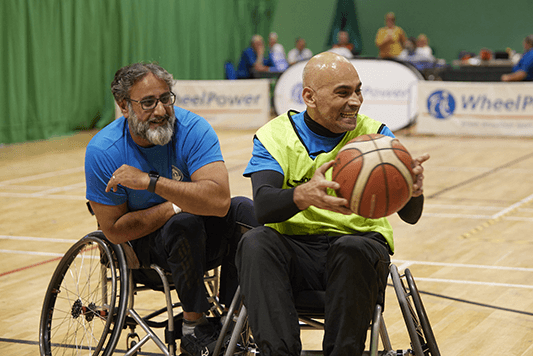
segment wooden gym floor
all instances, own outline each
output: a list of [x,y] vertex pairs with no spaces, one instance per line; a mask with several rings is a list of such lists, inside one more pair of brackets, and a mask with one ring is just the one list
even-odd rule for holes
[[[533,205],[533,185],[530,178],[533,174],[533,140],[524,138],[440,137],[420,136],[407,131],[396,134],[414,156],[427,152],[432,156],[425,166],[425,211],[419,223],[413,226],[403,223],[396,215],[390,218],[395,230],[396,253],[391,259],[402,270],[408,267],[415,277],[438,342],[442,355],[533,355]],[[44,293],[54,269],[62,255],[75,241],[96,228],[95,221],[86,210],[83,166],[85,145],[96,132],[82,132],[69,137],[0,147],[0,355],[38,355],[38,327]],[[250,182],[241,175],[250,156],[253,131],[218,131],[230,176],[232,195],[251,196]],[[408,338],[393,289],[388,287],[384,317],[394,347],[400,349],[409,348]],[[142,310],[152,310],[164,305],[161,293],[149,292],[154,294],[139,296],[135,305]],[[303,331],[304,348],[314,350],[321,349],[321,331]],[[142,348],[143,354],[158,354],[158,349],[151,343]],[[120,340],[118,350],[125,350],[125,342]]]

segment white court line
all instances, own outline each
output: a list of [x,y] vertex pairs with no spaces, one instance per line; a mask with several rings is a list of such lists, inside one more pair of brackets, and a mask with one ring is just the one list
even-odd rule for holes
[[533,194],[523,199],[507,208],[492,216],[494,217],[491,218],[495,219],[519,207],[520,206],[525,204],[532,200],[533,200]]
[[424,204],[424,208],[433,208],[448,209],[452,209],[457,210],[462,209],[469,210],[467,209],[474,210],[495,210],[499,211],[503,208],[500,206],[485,206],[457,205],[453,205],[431,204]]
[[70,185],[61,187],[56,187],[52,188],[48,187],[49,188],[40,192],[33,193],[32,195],[36,197],[43,196],[50,194],[52,194],[65,191],[78,189],[83,187],[84,189],[85,185],[85,182],[82,182]]
[[85,196],[62,195],[35,195],[35,193],[14,193],[0,192],[0,197],[17,198],[34,198],[55,199],[76,200],[81,200],[86,201],[86,200]]
[[49,172],[31,176],[24,177],[3,181],[0,182],[0,186],[5,185],[16,184],[36,180],[46,178],[54,177],[60,175],[65,175],[74,173],[83,172],[85,167],[81,166],[82,167],[73,168],[64,170]]
[[29,241],[48,242],[70,243],[72,244],[80,240],[69,239],[47,238],[24,236],[22,236],[0,235],[0,239]]
[[477,215],[459,214],[455,214],[435,213],[428,213],[424,212],[421,214],[425,217],[429,217],[450,218],[454,218],[475,219],[480,219],[484,220],[491,219],[491,215]]
[[[492,216],[478,215],[456,214],[431,213],[425,213],[424,211],[423,216],[426,217],[449,218],[460,218],[467,219],[490,220],[495,218]],[[503,217],[504,220],[522,221],[529,222],[533,222],[533,218],[523,217]]]
[[488,269],[499,270],[522,271],[529,272],[533,272],[533,268],[515,267],[498,266],[488,265],[475,265],[469,264],[449,263],[443,262],[421,261],[399,260],[394,260],[391,262],[395,264],[399,263],[413,265],[426,265],[437,266],[450,267],[473,268]]
[[64,254],[62,253],[52,253],[44,252],[28,251],[10,250],[6,250],[0,249],[0,253],[18,254],[31,255],[45,256],[60,257],[64,256]]
[[502,283],[487,282],[471,281],[456,280],[444,279],[436,279],[432,278],[416,277],[416,281],[422,281],[431,282],[444,283],[461,284],[476,285],[480,285],[498,287],[505,287],[518,288],[533,289],[533,285],[510,284]]

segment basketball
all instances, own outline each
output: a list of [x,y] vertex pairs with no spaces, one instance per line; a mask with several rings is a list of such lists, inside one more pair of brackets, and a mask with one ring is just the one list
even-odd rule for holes
[[412,195],[412,186],[415,178],[411,166],[412,157],[398,139],[378,134],[368,134],[351,139],[338,153],[333,166],[332,179],[340,184],[337,195],[349,200],[349,207],[354,213],[363,217],[375,219],[388,216],[400,210],[410,199]]

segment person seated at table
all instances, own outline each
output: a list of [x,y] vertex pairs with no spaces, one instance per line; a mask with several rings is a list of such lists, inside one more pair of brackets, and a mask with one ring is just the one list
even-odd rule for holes
[[237,70],[237,79],[246,79],[254,77],[254,72],[270,72],[275,71],[275,63],[270,55],[266,58],[264,58],[265,48],[263,37],[260,35],[256,34],[251,38],[250,46],[243,51]]
[[417,51],[419,54],[425,56],[423,57],[434,59],[433,52],[432,48],[429,45],[429,41],[426,35],[424,34],[419,34],[419,35],[416,39],[416,45]]
[[533,34],[526,36],[523,42],[524,53],[518,64],[513,67],[512,73],[508,74],[504,74],[501,76],[501,80],[506,82],[513,81],[533,81]]

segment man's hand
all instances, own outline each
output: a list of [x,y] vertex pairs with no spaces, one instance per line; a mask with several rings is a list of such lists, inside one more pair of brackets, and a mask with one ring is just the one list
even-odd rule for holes
[[413,159],[412,164],[412,169],[415,176],[415,179],[413,183],[413,192],[412,196],[417,197],[423,194],[423,181],[424,177],[423,173],[424,169],[422,163],[426,161],[431,157],[427,153],[417,158]]
[[142,171],[134,167],[127,165],[121,165],[113,174],[108,183],[106,187],[106,192],[110,192],[112,189],[115,193],[119,184],[125,187],[132,189],[139,190],[143,190],[147,189],[149,184],[150,180],[148,173]]
[[294,193],[294,201],[300,210],[304,210],[311,206],[336,212],[348,215],[354,213],[347,207],[349,203],[347,200],[343,198],[331,196],[327,194],[327,187],[336,190],[340,188],[339,183],[332,181],[326,180],[325,176],[325,172],[333,165],[334,161],[331,161],[324,164],[316,170],[311,180],[296,187]]

